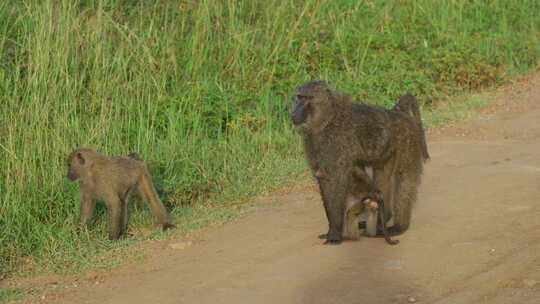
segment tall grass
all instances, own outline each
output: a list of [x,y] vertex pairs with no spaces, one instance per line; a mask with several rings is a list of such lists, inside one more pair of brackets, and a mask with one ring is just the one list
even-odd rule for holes
[[[304,169],[299,141],[288,121],[288,94],[300,82],[314,78],[323,78],[363,101],[388,105],[406,90],[419,95],[421,100],[438,102],[455,93],[499,84],[510,75],[538,68],[540,52],[540,2],[533,0],[515,1],[499,0],[485,1],[447,0],[357,1],[349,0],[261,1],[204,0],[200,1],[55,0],[29,1],[4,0],[0,4],[0,218],[4,222],[0,228],[0,277],[7,275],[22,263],[34,262],[66,268],[96,252],[116,246],[105,240],[104,208],[98,209],[95,226],[91,231],[77,232],[72,228],[77,215],[76,185],[65,178],[65,155],[78,146],[90,146],[113,155],[137,150],[148,163],[162,198],[171,209],[176,221],[185,221],[203,214],[220,213],[202,202],[241,200],[293,178]],[[135,229],[152,225],[148,210],[135,210],[131,227]]]

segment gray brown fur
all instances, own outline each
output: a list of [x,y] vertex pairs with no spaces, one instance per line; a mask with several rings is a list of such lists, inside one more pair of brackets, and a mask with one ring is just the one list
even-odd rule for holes
[[80,196],[80,225],[87,226],[93,212],[95,198],[105,201],[108,211],[108,225],[109,239],[114,240],[126,233],[128,216],[127,203],[129,192],[136,187],[139,194],[150,206],[152,212],[162,225],[164,230],[175,227],[170,221],[165,208],[158,196],[151,180],[150,175],[144,163],[132,157],[109,157],[92,149],[82,148],[74,151],[67,158],[68,169],[67,176],[72,180],[77,180],[79,184]]
[[389,110],[376,106],[352,102],[348,96],[330,88],[324,81],[310,81],[299,86],[294,94],[292,120],[298,127],[303,140],[304,148],[308,162],[318,181],[329,225],[327,243],[336,244],[341,243],[347,200],[353,192],[354,182],[353,172],[356,168],[373,167],[373,190],[381,192],[385,202],[384,206],[385,218],[390,219],[393,215],[394,225],[388,229],[393,236],[409,229],[412,206],[416,199],[423,169],[424,158],[422,150],[423,134],[417,121],[409,115],[398,110]]
[[396,111],[400,111],[406,113],[415,118],[420,127],[422,135],[422,151],[424,160],[428,160],[430,157],[428,152],[425,134],[419,106],[418,102],[414,95],[408,93],[403,95],[402,95],[392,109],[392,110]]

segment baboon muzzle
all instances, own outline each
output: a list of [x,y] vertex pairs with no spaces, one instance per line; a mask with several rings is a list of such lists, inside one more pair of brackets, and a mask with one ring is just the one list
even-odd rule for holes
[[292,121],[294,125],[299,125],[305,122],[306,121],[310,111],[310,105],[308,101],[303,100],[299,100],[297,99],[294,104],[294,108],[292,113],[291,116]]

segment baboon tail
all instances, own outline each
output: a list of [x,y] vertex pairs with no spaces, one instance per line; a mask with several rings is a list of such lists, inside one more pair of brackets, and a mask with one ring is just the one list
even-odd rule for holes
[[424,162],[431,158],[428,152],[425,133],[421,116],[420,108],[417,100],[415,96],[411,93],[407,93],[400,97],[397,104],[391,109],[395,110],[400,111],[408,114],[412,116],[417,122],[420,128],[421,134],[421,141],[422,151]]
[[159,198],[156,190],[152,183],[151,179],[146,169],[144,173],[143,173],[137,186],[138,191],[140,196],[149,204],[151,211],[161,224],[164,225],[169,224],[169,220],[164,206],[162,202]]

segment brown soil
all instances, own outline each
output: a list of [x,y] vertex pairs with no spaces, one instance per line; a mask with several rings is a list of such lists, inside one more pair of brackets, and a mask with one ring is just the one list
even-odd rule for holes
[[[24,299],[24,303],[161,303],[414,303],[509,303],[532,304],[540,301],[540,75],[511,85],[491,94],[498,101],[476,111],[482,113],[474,120],[450,124],[430,130],[428,141],[432,160],[427,164],[410,231],[397,238],[402,242],[396,246],[389,246],[382,239],[364,238],[355,242],[346,242],[339,246],[324,246],[316,235],[325,232],[327,225],[319,195],[311,180],[264,198],[256,210],[235,222],[194,232],[182,239],[152,243],[149,258],[142,263],[135,263],[105,274],[70,277],[50,277],[30,282],[48,287],[37,296]],[[12,286],[26,286],[28,280],[3,282]]]

